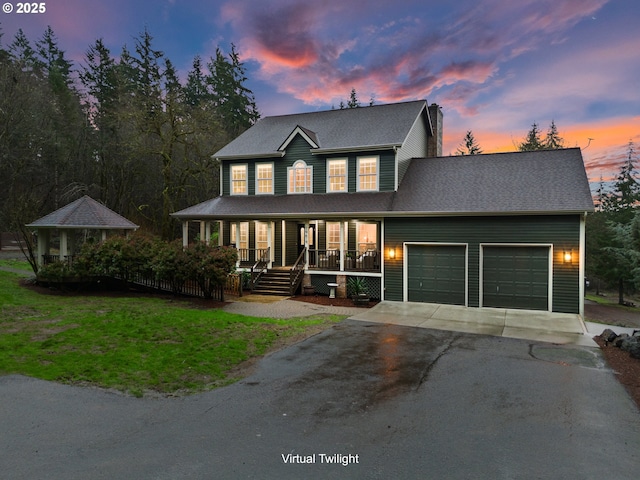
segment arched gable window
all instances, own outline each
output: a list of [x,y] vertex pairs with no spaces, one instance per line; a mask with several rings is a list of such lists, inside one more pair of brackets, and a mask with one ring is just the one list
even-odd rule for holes
[[312,166],[308,166],[303,160],[299,160],[294,163],[292,167],[288,167],[288,193],[313,193],[312,180]]

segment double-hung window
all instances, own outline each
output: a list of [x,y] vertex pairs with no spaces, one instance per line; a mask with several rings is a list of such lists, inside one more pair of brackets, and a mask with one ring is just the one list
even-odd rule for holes
[[248,195],[247,176],[247,165],[245,164],[243,165],[231,165],[230,170],[231,195]]
[[327,161],[327,192],[347,192],[347,159],[332,159]]
[[268,227],[267,223],[260,222],[256,222],[256,249],[266,249],[268,246]]
[[292,165],[294,166],[288,168],[288,193],[313,193],[312,180],[312,166],[308,166],[304,161],[298,160]]
[[357,172],[358,176],[357,187],[357,191],[378,191],[378,181],[379,157],[375,156],[370,157],[359,157],[357,160]]
[[256,194],[274,194],[273,181],[273,163],[257,163],[256,166]]
[[327,222],[326,226],[327,238],[327,250],[340,250],[340,223]]
[[240,230],[240,239],[237,238],[237,223],[231,223],[230,226],[231,233],[230,237],[231,243],[235,245],[237,249],[248,249],[249,226],[248,222],[239,222]]

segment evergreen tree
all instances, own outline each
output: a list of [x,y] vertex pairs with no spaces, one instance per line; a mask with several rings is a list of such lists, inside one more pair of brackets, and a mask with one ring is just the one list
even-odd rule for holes
[[9,46],[9,54],[16,63],[16,64],[22,71],[38,73],[41,68],[43,67],[29,41],[22,29],[19,29],[16,34],[13,41]]
[[540,138],[540,132],[537,123],[534,122],[525,139],[522,143],[517,146],[520,151],[532,151],[539,150],[545,148]]
[[356,108],[360,107],[360,103],[357,97],[356,89],[354,88],[353,87],[350,93],[350,97],[349,100],[347,104],[348,108]]
[[559,149],[564,148],[564,140],[560,137],[555,123],[553,119],[548,130],[545,138],[543,142],[543,148],[548,149]]
[[206,78],[202,70],[202,62],[200,56],[196,56],[193,61],[192,68],[188,73],[186,84],[184,88],[185,100],[187,104],[193,107],[198,106],[210,98]]
[[246,85],[247,80],[245,68],[233,43],[228,58],[222,52],[220,48],[216,49],[215,59],[211,59],[208,65],[210,75],[207,80],[209,84],[213,102],[221,118],[221,123],[231,138],[234,138],[254,124],[260,118],[253,93]]
[[475,155],[483,153],[476,141],[471,130],[468,130],[466,134],[464,139],[456,151],[456,155],[462,156],[463,155]]

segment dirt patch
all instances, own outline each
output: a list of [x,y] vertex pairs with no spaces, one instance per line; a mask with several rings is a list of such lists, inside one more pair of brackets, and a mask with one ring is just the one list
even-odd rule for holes
[[593,322],[632,328],[640,329],[640,309],[636,308],[623,307],[603,305],[585,302],[585,320]]

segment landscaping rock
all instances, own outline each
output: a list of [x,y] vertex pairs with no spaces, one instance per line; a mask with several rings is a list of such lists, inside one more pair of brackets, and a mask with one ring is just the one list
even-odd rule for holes
[[620,346],[619,346],[621,350],[630,352],[632,346],[637,345],[640,340],[640,338],[636,337],[628,336],[630,337],[625,337],[621,342]]
[[610,343],[624,351],[628,351],[631,357],[635,359],[640,359],[640,330],[634,330],[632,335],[625,333],[618,335],[611,329],[605,329],[600,336],[601,339],[607,343]]
[[621,347],[622,343],[625,339],[630,338],[630,337],[628,334],[624,333],[615,338],[615,339],[613,342],[614,345],[619,348]]
[[613,330],[609,329],[605,329],[600,336],[605,342],[609,343],[614,341],[618,336]]

